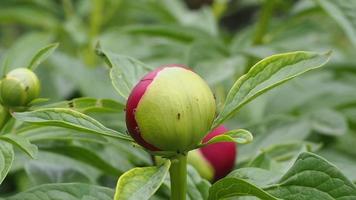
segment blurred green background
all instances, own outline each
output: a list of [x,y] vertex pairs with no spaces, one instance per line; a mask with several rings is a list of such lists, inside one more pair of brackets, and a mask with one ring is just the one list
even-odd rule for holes
[[[253,101],[226,124],[230,128],[246,128],[256,136],[252,144],[239,146],[236,168],[256,162],[273,171],[284,172],[300,151],[312,151],[323,156],[338,166],[349,179],[356,181],[356,119],[356,2],[351,0],[336,1],[328,0],[144,0],[0,0],[0,54],[2,73],[14,68],[26,66],[38,49],[51,42],[59,42],[60,46],[52,56],[36,70],[42,82],[42,97],[54,102],[80,97],[108,98],[124,103],[111,84],[109,76],[109,68],[95,51],[98,46],[120,54],[127,55],[140,60],[153,68],[170,63],[184,64],[191,67],[209,83],[215,94],[219,108],[223,105],[224,99],[235,80],[262,58],[278,53],[301,50],[321,52],[332,51],[332,57],[327,66],[293,80]],[[38,140],[33,136],[32,141],[40,147],[38,159],[32,160],[22,153],[18,152],[10,174],[0,187],[0,196],[12,194],[40,184],[66,182],[85,182],[114,187],[118,176],[132,167],[151,165],[150,155],[123,143],[92,143],[90,138],[81,140],[57,138]],[[110,113],[88,113],[107,126],[125,132],[123,111]],[[156,196],[165,199],[166,193],[162,191]],[[53,127],[52,133],[64,131]]]

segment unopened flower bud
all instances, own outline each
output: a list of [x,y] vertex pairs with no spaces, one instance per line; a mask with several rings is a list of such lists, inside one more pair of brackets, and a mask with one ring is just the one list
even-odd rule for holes
[[210,128],[214,119],[216,106],[213,95],[208,85],[202,78],[192,71],[185,67],[178,65],[168,65],[159,68],[147,74],[141,80],[133,89],[128,99],[126,107],[126,122],[128,130],[132,137],[142,146],[152,151],[156,151],[160,150],[165,151],[185,152],[195,148],[199,144]]
[[[206,179],[210,181],[215,181],[225,176],[230,173],[234,166],[237,154],[236,147],[235,143],[231,142],[223,142],[211,144],[196,150],[190,152],[188,156],[188,163],[195,167],[201,176]],[[208,134],[203,140],[203,142],[207,142],[212,138],[218,135],[221,135],[229,130],[222,125],[221,125]]]
[[40,90],[40,84],[39,80],[36,75],[30,70],[26,68],[18,68],[11,71],[1,80],[0,85],[0,99],[2,104],[7,107],[15,107],[26,106],[30,102],[39,96]]

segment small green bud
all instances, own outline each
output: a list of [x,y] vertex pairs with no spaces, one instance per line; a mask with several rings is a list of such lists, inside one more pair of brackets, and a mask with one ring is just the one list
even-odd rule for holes
[[11,71],[1,80],[0,85],[0,99],[3,105],[9,107],[17,107],[26,106],[30,102],[39,96],[40,90],[40,82],[35,73],[30,70],[26,68],[18,68]]
[[156,69],[142,78],[132,91],[126,105],[126,122],[129,132],[138,143],[149,150],[156,151],[166,151],[185,152],[195,148],[201,141],[211,127],[215,114],[215,101],[212,93],[205,81],[192,71],[184,67],[177,65],[170,65]]

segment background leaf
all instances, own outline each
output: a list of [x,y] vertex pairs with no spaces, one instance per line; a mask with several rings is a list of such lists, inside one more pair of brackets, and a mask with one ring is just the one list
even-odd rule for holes
[[236,82],[229,92],[223,109],[216,119],[215,119],[213,127],[216,127],[239,110],[243,106],[247,103],[263,93],[293,78],[310,70],[320,67],[326,63],[330,57],[330,53],[320,54],[309,52],[293,52],[284,54],[276,55],[263,59],[252,67],[249,72],[236,81]]
[[[343,175],[335,166],[324,159],[312,153],[305,152],[300,154],[292,167],[275,183],[271,182],[271,173],[265,170],[257,170],[253,168],[238,169],[236,172],[232,172],[228,177],[222,179],[214,184],[209,191],[209,199],[217,199],[230,197],[247,196],[254,196],[263,199],[279,199],[294,200],[297,198],[302,200],[315,199],[340,199],[344,198],[349,199],[356,199],[356,186]],[[253,185],[251,182],[260,185],[260,186]],[[256,174],[257,171],[259,175]]]
[[65,183],[61,184],[51,184],[38,186],[33,188],[29,190],[4,199],[9,200],[34,200],[38,199],[45,200],[82,200],[86,199],[91,200],[112,200],[113,194],[113,190],[108,188],[92,185],[77,183]]
[[287,200],[291,200],[296,198],[305,199],[323,199],[321,198],[330,199],[346,198],[349,199],[356,199],[356,186],[344,176],[335,166],[324,159],[312,153],[302,153],[293,166],[281,179],[277,185],[267,188],[268,192],[276,196]]
[[216,136],[212,138],[208,141],[200,145],[201,146],[205,146],[211,144],[222,142],[233,142],[237,143],[244,144],[252,142],[253,138],[253,136],[249,131],[242,129],[234,129],[236,130],[232,130],[220,135]]
[[135,59],[125,56],[120,55],[107,51],[103,50],[99,50],[101,55],[103,55],[111,68],[110,73],[110,77],[113,85],[119,94],[123,97],[127,99],[132,89],[138,82],[142,78],[144,74],[145,74],[152,69],[143,63]]
[[0,136],[0,140],[2,140],[10,143],[18,147],[19,148],[31,157],[36,159],[36,155],[38,151],[37,146],[30,143],[26,138],[19,135],[13,134],[5,134],[7,135],[2,135]]
[[149,167],[139,168],[135,168],[127,172],[120,177],[117,184],[116,189],[114,200],[132,200],[137,199],[146,200],[150,198],[160,186],[168,173],[170,165],[170,161],[167,160],[165,163],[160,166]]
[[54,43],[49,45],[45,47],[44,47],[37,52],[32,59],[28,67],[30,69],[33,71],[46,59],[53,53],[58,46],[60,44],[56,43]]
[[120,112],[124,111],[125,106],[121,103],[111,99],[99,99],[87,97],[83,97],[81,98],[77,98],[67,101],[59,102],[47,105],[39,106],[41,108],[69,108],[77,111],[82,113],[97,112]]
[[316,0],[316,1],[326,12],[329,16],[335,20],[344,31],[350,40],[353,44],[354,45],[356,45],[356,15],[355,17],[354,12],[356,9],[356,4],[354,1],[350,0],[337,1],[329,0]]
[[5,142],[1,141],[0,142],[0,180],[0,184],[2,183],[10,169],[13,161],[14,159],[14,152],[11,145]]
[[100,123],[94,119],[88,116],[78,112],[70,109],[60,108],[49,108],[47,109],[40,109],[35,111],[18,113],[13,113],[14,117],[19,120],[31,123],[49,126],[55,126],[73,129],[101,135],[129,141],[133,141],[130,137],[122,133],[117,132],[111,129],[107,128]]

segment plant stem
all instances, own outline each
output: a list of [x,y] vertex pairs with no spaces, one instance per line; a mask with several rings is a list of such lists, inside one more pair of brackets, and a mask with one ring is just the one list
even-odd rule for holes
[[93,0],[91,6],[92,6],[91,10],[90,21],[90,29],[88,35],[89,35],[88,42],[86,49],[84,49],[84,58],[86,63],[90,66],[94,66],[96,61],[96,57],[94,49],[96,39],[100,32],[102,24],[102,13],[104,9],[104,5],[102,0]]
[[71,1],[69,0],[62,0],[62,2],[65,14],[67,19],[71,18],[74,14],[74,9]]
[[268,27],[270,19],[272,15],[274,7],[274,0],[266,0],[262,8],[262,10],[260,14],[256,30],[253,40],[253,44],[255,45],[262,44],[263,42],[263,37],[264,37]]
[[[268,28],[269,23],[274,10],[275,0],[265,0],[265,2],[262,8],[257,24],[256,30],[252,41],[252,45],[259,45],[263,43],[263,40]],[[247,61],[247,65],[245,69],[245,72],[248,72],[254,62],[254,58],[250,56]]]
[[179,155],[172,159],[171,160],[170,174],[171,186],[171,200],[186,200],[187,182],[187,155],[179,154]]

